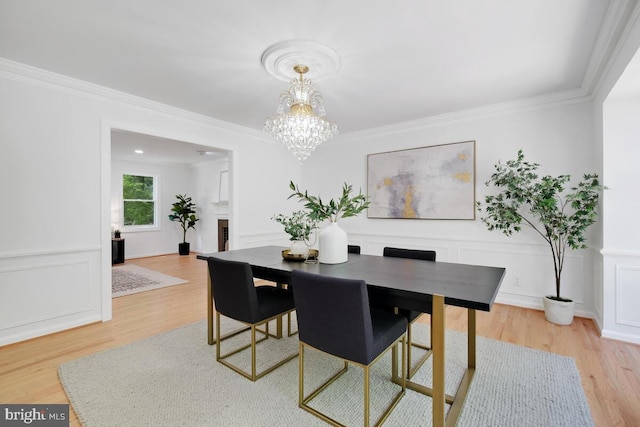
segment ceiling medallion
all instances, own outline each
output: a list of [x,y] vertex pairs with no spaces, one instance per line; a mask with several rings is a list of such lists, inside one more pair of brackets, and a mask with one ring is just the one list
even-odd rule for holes
[[261,62],[266,71],[275,78],[282,81],[289,82],[297,75],[292,70],[296,65],[303,64],[310,68],[306,77],[313,81],[318,82],[330,77],[338,71],[340,64],[339,57],[335,51],[328,47],[316,42],[305,40],[289,40],[274,44],[266,49],[261,56]]

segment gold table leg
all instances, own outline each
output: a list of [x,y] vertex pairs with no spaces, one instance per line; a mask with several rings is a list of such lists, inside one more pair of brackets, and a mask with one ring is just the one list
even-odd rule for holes
[[431,338],[432,342],[433,356],[433,378],[432,405],[433,427],[443,427],[445,424],[445,404],[446,400],[445,389],[445,307],[443,295],[433,295],[433,307],[432,311],[433,335]]
[[[432,397],[432,406],[433,426],[455,426],[461,412],[475,372],[476,364],[476,311],[468,308],[468,365],[465,373],[458,386],[455,396],[450,395],[445,393],[445,311],[444,296],[434,294],[431,326],[433,369],[433,381],[432,388],[407,380],[406,387],[412,390]],[[446,415],[446,404],[451,405],[449,411]],[[397,378],[392,377],[395,383],[399,383]]]
[[468,392],[475,373],[476,363],[476,311],[473,309],[468,309],[468,329],[467,333],[468,343],[468,367],[460,382],[455,396],[447,417],[447,425],[455,425],[463,407]]

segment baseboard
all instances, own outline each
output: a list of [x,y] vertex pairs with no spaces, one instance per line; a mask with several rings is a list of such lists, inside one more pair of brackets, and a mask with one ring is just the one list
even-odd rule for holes
[[176,250],[172,251],[167,251],[150,253],[142,254],[134,254],[130,256],[127,255],[125,258],[125,261],[129,260],[159,256],[178,254],[178,251],[176,247]]
[[[544,309],[541,297],[526,297],[509,294],[499,293],[495,301],[497,303],[519,307],[538,310],[539,311],[544,311]],[[590,319],[594,319],[593,313],[585,309],[578,303],[576,303],[575,312],[575,316]]]
[[638,345],[640,345],[640,336],[636,335],[626,334],[614,331],[606,330],[606,329],[601,331],[601,337],[604,338],[616,340]]
[[35,329],[31,329],[21,332],[4,335],[0,335],[0,347],[3,346],[36,338],[54,333],[59,332],[93,323],[97,323],[102,321],[99,315],[93,315],[75,319],[71,321],[63,322],[45,326]]

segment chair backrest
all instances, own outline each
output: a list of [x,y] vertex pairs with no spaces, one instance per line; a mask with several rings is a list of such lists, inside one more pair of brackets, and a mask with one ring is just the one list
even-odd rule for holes
[[348,253],[359,254],[361,253],[361,249],[359,245],[348,245]]
[[250,323],[255,323],[259,315],[259,308],[257,295],[253,279],[251,266],[247,263],[241,262],[223,260],[211,257],[208,260],[209,271],[212,288],[212,296],[214,300],[216,310],[224,316],[237,320]]
[[392,257],[403,258],[416,259],[430,261],[436,261],[436,251],[430,250],[421,250],[400,248],[390,247],[385,247],[383,250],[383,256]]
[[362,280],[355,280],[335,278],[294,270],[292,274],[292,286],[297,316],[299,335],[301,341],[318,349],[339,357],[361,363],[367,363],[373,350],[373,330],[366,283]]

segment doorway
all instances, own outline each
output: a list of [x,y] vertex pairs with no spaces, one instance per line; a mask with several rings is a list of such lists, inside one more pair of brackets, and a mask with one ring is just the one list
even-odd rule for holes
[[[126,259],[147,257],[178,252],[178,243],[182,241],[182,229],[168,219],[168,214],[176,194],[188,192],[196,203],[199,218],[206,219],[198,223],[198,229],[189,231],[193,251],[214,252],[217,248],[217,240],[208,229],[217,230],[217,223],[208,219],[213,208],[211,197],[220,190],[219,184],[206,176],[219,177],[222,169],[232,172],[232,150],[168,138],[133,126],[125,126],[103,122],[102,129],[101,197],[102,203],[101,210],[103,233],[101,278],[102,282],[102,321],[112,319],[111,279],[113,230],[118,228],[124,241]],[[160,189],[157,199],[156,227],[148,230],[127,230],[123,223],[122,190],[122,172],[138,170],[157,176]],[[231,196],[231,187],[226,189]]]

